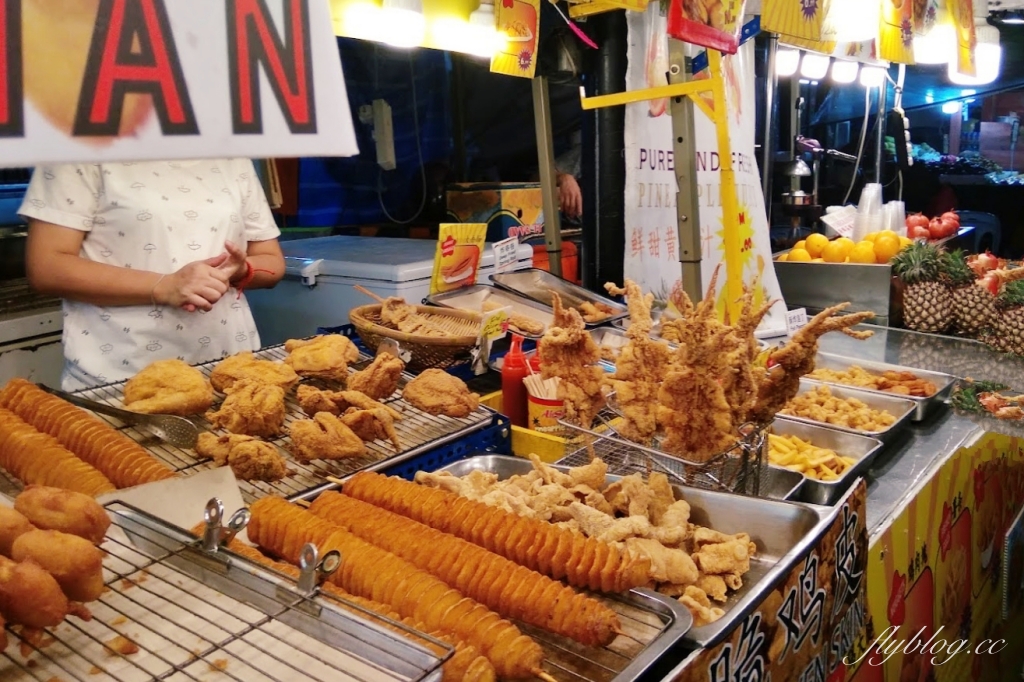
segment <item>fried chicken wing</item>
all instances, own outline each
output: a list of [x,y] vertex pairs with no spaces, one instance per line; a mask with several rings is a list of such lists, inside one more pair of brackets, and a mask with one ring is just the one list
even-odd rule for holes
[[291,367],[285,364],[268,360],[257,359],[251,351],[244,351],[229,357],[218,363],[211,373],[210,378],[212,384],[215,389],[222,392],[231,387],[235,382],[245,378],[254,379],[268,385],[275,385],[287,390],[299,382],[299,377]]
[[218,410],[206,413],[206,418],[215,426],[226,429],[232,433],[270,438],[278,436],[282,430],[286,413],[284,389],[279,386],[264,384],[254,379],[241,379],[227,389],[227,396]]
[[386,411],[394,421],[400,421],[403,417],[402,413],[355,390],[337,391],[325,390],[306,385],[300,385],[297,390],[296,396],[300,406],[307,415],[311,417],[320,412],[325,412],[338,416],[352,408],[367,410],[382,409]]
[[170,359],[153,362],[125,383],[123,401],[126,409],[141,413],[154,414],[170,414],[184,416],[202,413],[212,405],[214,397],[213,388],[202,372],[178,359]]
[[463,381],[441,370],[427,369],[406,385],[402,395],[403,399],[418,409],[435,416],[442,415],[454,418],[464,418],[479,408],[479,395],[471,392]]
[[19,624],[31,628],[55,627],[61,623],[69,612],[69,603],[60,586],[53,576],[33,561],[17,562],[0,556],[0,614],[10,624]]
[[53,576],[69,600],[84,603],[98,599],[104,587],[102,570],[103,552],[87,540],[73,535],[51,530],[32,530],[18,537],[12,547],[11,558],[18,562],[33,561]]
[[279,453],[274,445],[246,435],[231,434],[220,436],[208,432],[200,433],[196,449],[198,456],[212,458],[217,466],[230,466],[236,477],[243,480],[273,482],[280,480],[289,474],[284,458]]
[[48,530],[55,530],[81,537],[97,545],[102,542],[111,523],[110,517],[100,504],[88,495],[53,487],[31,485],[17,496],[14,503],[15,509],[22,514],[37,528]]
[[362,370],[354,373],[348,378],[347,386],[349,390],[358,391],[372,399],[379,400],[390,397],[397,389],[405,366],[404,362],[388,353],[383,353],[375,358],[372,363]]
[[604,372],[598,365],[601,356],[600,351],[593,339],[586,331],[584,322],[576,310],[563,307],[560,295],[552,294],[554,321],[539,343],[539,354],[542,364],[542,375],[544,379],[559,377],[558,397],[565,402],[566,417],[588,429],[605,403],[602,387]]
[[315,459],[342,459],[363,456],[367,451],[364,443],[349,427],[332,414],[320,412],[316,414],[313,419],[294,421],[290,427],[291,451],[294,457],[301,462],[308,462]]
[[340,420],[365,442],[371,442],[377,440],[387,440],[391,442],[396,452],[401,452],[401,444],[397,433],[394,427],[394,421],[387,411],[379,408],[370,410],[364,410],[357,408],[349,408]]
[[35,529],[31,522],[21,513],[4,505],[0,505],[0,556],[11,557],[11,548],[15,540],[23,534]]
[[284,362],[300,376],[334,380],[340,382],[345,382],[348,376],[348,364],[358,361],[360,356],[357,348],[347,337],[337,334],[319,336],[304,340],[292,339],[285,342],[285,349],[289,354]]

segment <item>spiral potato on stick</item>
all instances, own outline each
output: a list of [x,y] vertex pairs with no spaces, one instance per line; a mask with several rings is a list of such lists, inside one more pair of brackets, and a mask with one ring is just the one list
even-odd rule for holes
[[611,545],[538,520],[517,516],[506,511],[464,498],[445,490],[430,488],[396,478],[365,472],[356,475],[344,484],[347,495],[407,517],[485,548],[519,564],[558,580],[565,578],[572,585],[605,592],[622,592],[648,583],[649,560],[629,558]]

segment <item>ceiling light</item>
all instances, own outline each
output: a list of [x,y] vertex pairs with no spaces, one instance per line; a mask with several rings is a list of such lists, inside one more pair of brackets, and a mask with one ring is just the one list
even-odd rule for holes
[[881,67],[875,67],[865,66],[860,71],[860,81],[861,85],[868,88],[881,86],[885,81],[887,70]]
[[836,60],[833,64],[831,73],[833,82],[840,84],[848,84],[856,81],[859,71],[859,66],[857,62]]
[[776,55],[776,74],[781,77],[788,77],[794,75],[799,68],[800,58],[800,51],[791,49],[780,49]]
[[857,0],[831,0],[826,21],[835,30],[835,41],[842,43],[849,43],[862,42],[877,39],[879,33],[881,6],[881,2]]
[[956,29],[948,12],[944,9],[938,11],[936,22],[929,32],[922,36],[915,36],[913,40],[913,49],[914,59],[917,64],[946,64],[956,59],[957,47]]
[[343,12],[343,34],[347,37],[356,38],[364,40],[378,41],[382,40],[381,29],[382,24],[381,9],[378,5],[368,2],[356,2],[347,5]]
[[479,8],[470,15],[468,22],[454,17],[439,18],[431,23],[431,30],[434,44],[441,46],[448,50],[486,58],[491,58],[506,47],[507,38],[497,30],[493,4],[482,3]]
[[1003,49],[1000,43],[1000,35],[998,29],[989,25],[983,20],[977,20],[976,25],[977,44],[975,52],[975,59],[976,73],[974,77],[958,73],[956,60],[951,60],[948,69],[948,77],[951,82],[958,85],[985,85],[994,82],[1000,76]]
[[947,102],[942,105],[942,113],[950,115],[955,115],[961,111],[961,103],[957,101],[953,101],[951,102]]
[[422,10],[422,0],[383,0],[383,6],[381,11],[380,22],[382,27],[380,40],[395,47],[413,47],[421,45],[424,41],[426,32],[426,22]]
[[822,79],[827,74],[831,59],[823,55],[812,53],[808,53],[803,58],[800,71],[802,76],[807,79],[814,80]]

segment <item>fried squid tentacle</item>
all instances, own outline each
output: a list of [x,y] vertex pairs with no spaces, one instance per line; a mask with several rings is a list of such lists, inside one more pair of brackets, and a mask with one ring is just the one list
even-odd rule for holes
[[564,401],[567,418],[588,429],[605,403],[605,397],[602,391],[603,371],[598,364],[601,358],[599,348],[586,330],[584,321],[577,310],[563,307],[561,299],[557,294],[553,294],[554,320],[540,342],[539,351],[544,379],[560,377],[558,398]]

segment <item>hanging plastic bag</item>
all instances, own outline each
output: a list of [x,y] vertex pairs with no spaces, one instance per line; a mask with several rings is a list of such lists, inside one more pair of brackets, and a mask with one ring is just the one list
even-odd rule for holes
[[670,0],[668,16],[668,35],[679,40],[721,51],[728,54],[735,54],[738,48],[746,0]]
[[[643,14],[644,36],[647,47],[645,61],[646,84],[648,88],[662,87],[668,85],[669,56],[667,44],[666,21],[661,4],[652,2]],[[661,98],[649,101],[649,116],[654,119],[666,113],[668,105],[668,98]]]

